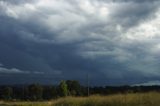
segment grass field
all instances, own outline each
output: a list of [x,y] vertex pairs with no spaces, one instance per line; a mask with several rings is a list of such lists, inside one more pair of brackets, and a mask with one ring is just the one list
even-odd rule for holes
[[128,94],[118,94],[107,96],[98,96],[98,95],[87,97],[70,97],[62,98],[57,100],[42,102],[2,102],[1,100],[0,105],[1,106],[160,106],[160,93],[154,92],[149,92],[151,93],[146,93]]

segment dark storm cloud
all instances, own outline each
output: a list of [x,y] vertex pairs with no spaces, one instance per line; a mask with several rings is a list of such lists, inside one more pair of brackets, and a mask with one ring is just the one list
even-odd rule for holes
[[[5,83],[6,78],[11,78],[7,83],[27,83],[37,81],[35,82],[49,83],[56,82],[63,79],[77,79],[84,83],[86,79],[86,74],[89,73],[92,79],[91,83],[94,85],[98,84],[100,85],[109,84],[113,85],[120,84],[131,84],[153,80],[159,80],[158,61],[155,56],[159,49],[158,47],[158,42],[147,40],[149,35],[153,35],[152,38],[159,33],[155,28],[156,33],[148,34],[145,29],[152,30],[149,26],[153,26],[160,27],[155,25],[154,20],[158,20],[159,8],[159,1],[139,0],[92,0],[72,0],[68,1],[62,0],[58,1],[46,0],[47,1],[39,0],[32,0],[24,1],[12,0],[14,1],[6,0],[1,0],[0,4],[0,69],[1,82]],[[26,69],[28,73],[24,75]],[[153,50],[149,50],[149,48],[153,48]],[[134,33],[135,30],[138,33]],[[145,36],[146,32],[148,36]],[[140,40],[142,36],[143,40]],[[23,80],[28,79],[30,80]]]
[[19,0],[21,1],[17,0],[0,0],[2,2],[4,2],[14,4],[22,4],[27,2],[30,3],[36,1],[34,0]]

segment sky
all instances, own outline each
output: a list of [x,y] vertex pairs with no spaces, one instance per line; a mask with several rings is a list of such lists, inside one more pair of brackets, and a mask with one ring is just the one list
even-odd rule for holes
[[130,85],[144,83],[142,84],[152,83],[156,84],[160,83],[160,0],[0,0],[0,84],[13,84],[34,83],[36,82],[46,84],[55,84],[62,80],[72,79],[77,80],[84,84],[87,82],[87,73],[89,76],[90,85]]

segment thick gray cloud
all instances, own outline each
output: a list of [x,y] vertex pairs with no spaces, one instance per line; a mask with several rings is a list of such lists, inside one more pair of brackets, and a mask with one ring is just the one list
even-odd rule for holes
[[[53,0],[32,0],[24,1],[12,0],[14,1],[6,0],[1,0],[0,4],[0,75],[1,83],[28,83],[38,81],[36,82],[49,83],[55,83],[60,80],[65,79],[75,79],[79,80],[85,84],[86,76],[89,72],[91,79],[91,83],[94,85],[102,85],[109,84],[113,85],[120,84],[133,84],[159,80],[159,54],[160,48],[159,40],[160,32],[159,30],[160,26],[158,22],[160,22],[160,10],[159,6],[160,2],[157,0],[150,1],[150,0],[86,0],[61,0],[57,1]],[[24,69],[27,70],[27,74],[22,73]],[[5,81],[8,77],[10,80]]]

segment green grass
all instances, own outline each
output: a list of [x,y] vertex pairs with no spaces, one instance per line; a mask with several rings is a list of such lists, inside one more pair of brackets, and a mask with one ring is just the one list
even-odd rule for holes
[[9,103],[4,102],[0,102],[0,106],[159,106],[160,102],[160,93],[154,92],[149,92],[151,93],[146,93],[128,94],[119,94],[107,96],[98,96],[98,95],[87,97],[70,97],[62,98],[57,100],[42,102],[7,102]]

